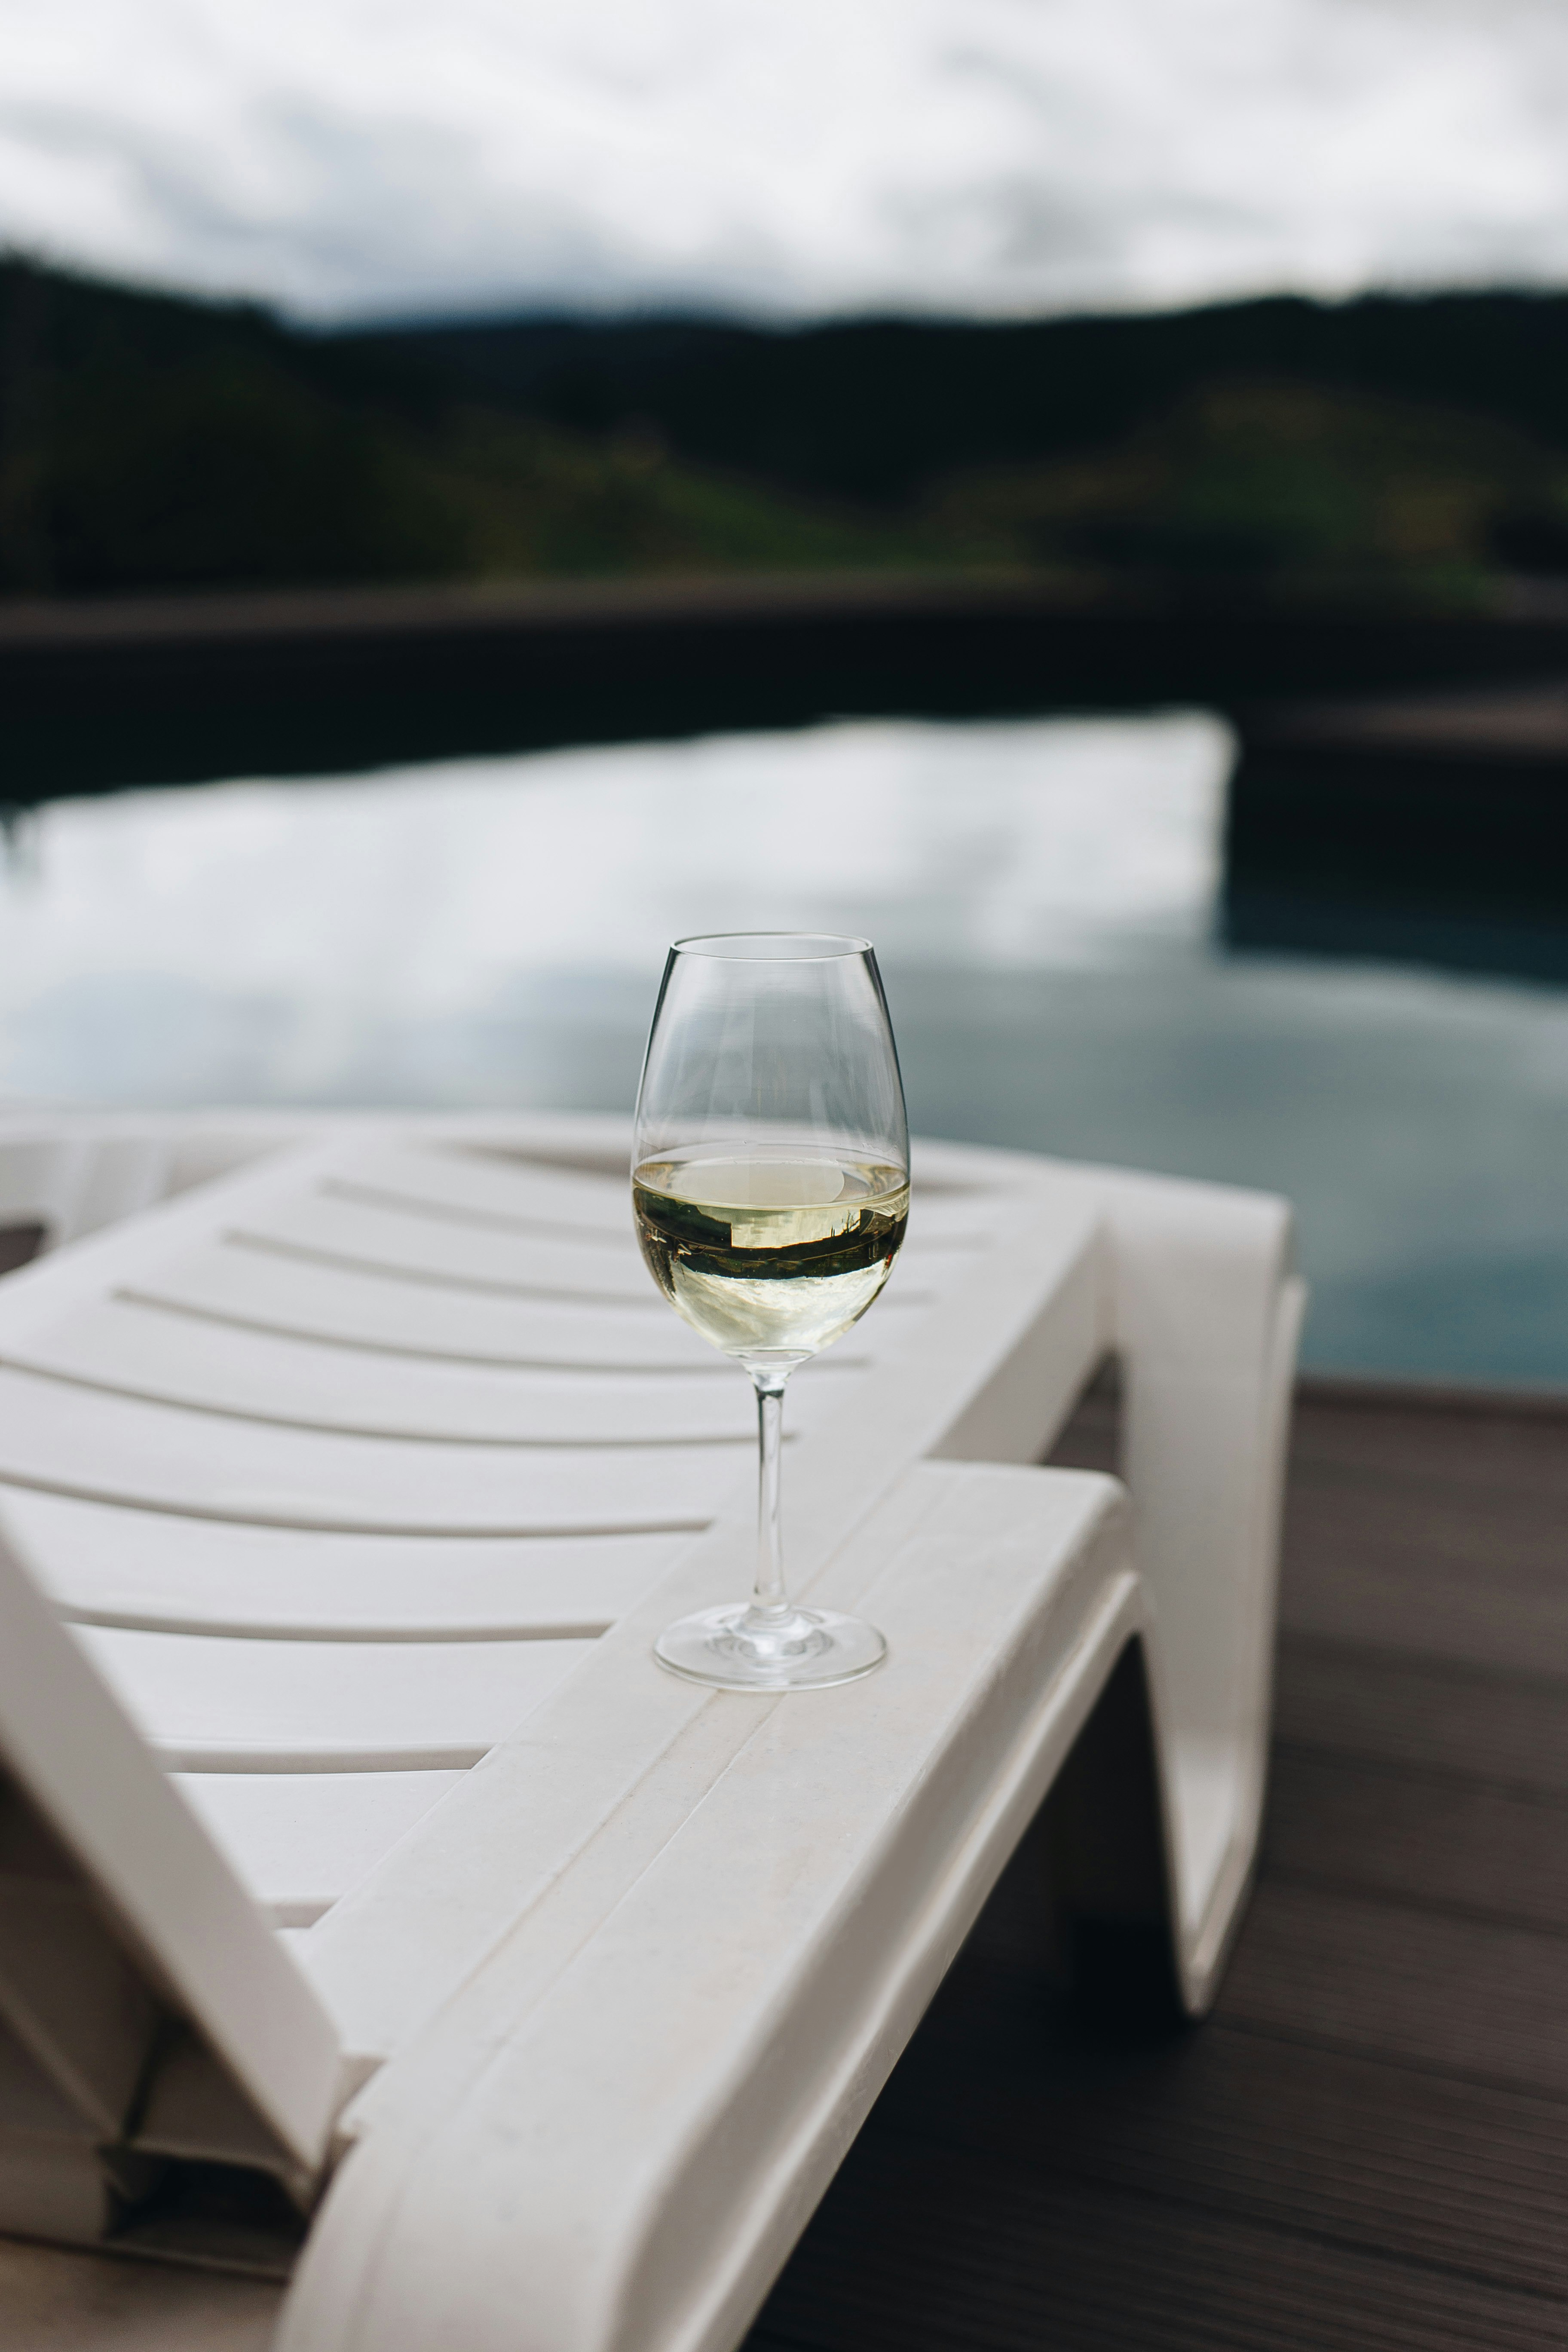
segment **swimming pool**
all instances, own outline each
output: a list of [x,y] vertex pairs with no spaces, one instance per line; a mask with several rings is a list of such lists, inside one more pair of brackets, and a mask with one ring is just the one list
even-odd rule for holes
[[777,926],[864,930],[880,949],[916,1130],[1270,1186],[1295,1198],[1314,1300],[1305,1352],[1315,1366],[1445,1379],[1568,1382],[1568,991],[1409,969],[1224,953],[1214,936],[1229,731],[1204,712],[1148,718],[957,724],[856,722],[789,733],[487,759],[300,782],[256,780],[48,805],[39,812],[0,885],[0,1092],[6,1100],[158,1105],[263,1103],[629,1107],[665,945],[683,930]]

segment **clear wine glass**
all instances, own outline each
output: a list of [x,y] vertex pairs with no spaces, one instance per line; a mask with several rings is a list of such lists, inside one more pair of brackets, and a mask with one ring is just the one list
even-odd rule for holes
[[760,1449],[758,1557],[752,1600],[703,1610],[668,1627],[655,1649],[670,1671],[726,1688],[783,1690],[837,1684],[872,1671],[886,1654],[883,1635],[856,1618],[793,1605],[786,1596],[780,1538],[780,1456],[784,1391],[791,1371],[847,1331],[882,1290],[905,1233],[909,1196],[907,1124],[899,1065],[876,958],[868,940],[806,933],[744,933],[683,939],[670,950],[654,1016],[636,1116],[632,1192],[640,1247],[660,1289],[684,1319],[749,1373],[757,1392]]

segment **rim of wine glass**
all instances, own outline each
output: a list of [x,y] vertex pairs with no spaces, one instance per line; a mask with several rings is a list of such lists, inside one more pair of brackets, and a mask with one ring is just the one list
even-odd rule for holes
[[[721,960],[752,961],[773,961],[797,962],[842,960],[874,952],[869,939],[808,931],[759,930],[689,936],[673,941],[671,953],[701,955]],[[803,943],[770,956],[765,950],[752,944],[773,941]]]

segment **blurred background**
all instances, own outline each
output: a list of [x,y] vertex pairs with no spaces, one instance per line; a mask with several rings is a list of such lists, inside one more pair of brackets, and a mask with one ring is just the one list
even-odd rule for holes
[[1279,1187],[1300,1203],[1317,1367],[1457,1382],[1568,1381],[1568,15],[1534,0],[587,0],[565,14],[525,0],[0,1],[0,1104],[629,1105],[665,944],[681,930],[776,925],[866,930],[880,946],[918,1131]]

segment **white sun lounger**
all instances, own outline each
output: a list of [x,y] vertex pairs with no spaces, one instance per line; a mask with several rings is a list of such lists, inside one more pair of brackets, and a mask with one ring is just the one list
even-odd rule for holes
[[[284,2352],[723,2352],[738,2341],[962,1939],[1131,1644],[1149,1696],[1163,1867],[1151,1888],[1089,1798],[1055,1891],[1068,1913],[1167,1916],[1182,1998],[1197,2013],[1210,1998],[1252,1864],[1261,1797],[1282,1446],[1300,1306],[1282,1204],[1258,1196],[949,1147],[921,1147],[910,1244],[885,1300],[792,1389],[785,1523],[795,1589],[868,1613],[890,1637],[889,1664],[862,1685],[776,1700],[704,1692],[660,1672],[650,1642],[671,1615],[747,1586],[753,1508],[748,1388],[657,1298],[629,1236],[622,1129],[607,1120],[334,1121],[311,1141],[265,1124],[163,1134],[174,1180],[263,1150],[252,1164],[38,1262],[0,1290],[0,2231],[220,2262],[239,2243],[211,2191],[263,2179],[312,2217],[277,2337]],[[1104,1355],[1121,1359],[1127,1482],[1032,1467]]]

